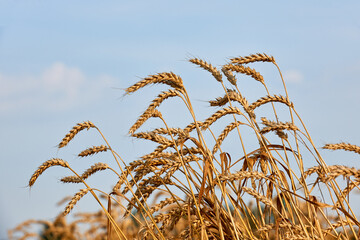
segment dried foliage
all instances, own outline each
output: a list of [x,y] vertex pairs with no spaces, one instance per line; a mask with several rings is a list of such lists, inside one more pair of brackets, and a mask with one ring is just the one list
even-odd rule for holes
[[[62,166],[75,175],[62,178],[62,182],[84,184],[85,188],[76,193],[65,209],[63,216],[69,213],[85,194],[92,195],[102,208],[96,213],[81,213],[74,216],[73,222],[67,224],[61,214],[54,222],[29,220],[9,232],[9,239],[26,239],[37,234],[28,230],[34,223],[44,225],[44,234],[51,234],[57,239],[352,239],[358,239],[360,223],[352,209],[351,194],[360,185],[360,170],[341,165],[328,166],[320,154],[289,97],[279,68],[274,57],[264,54],[255,54],[248,56],[235,58],[218,69],[201,59],[189,59],[190,62],[208,71],[219,83],[225,94],[208,102],[217,110],[202,122],[197,119],[188,94],[180,77],[171,72],[152,75],[139,81],[125,90],[128,95],[151,84],[162,84],[171,88],[159,94],[129,130],[132,137],[146,140],[157,144],[154,151],[126,164],[115,150],[110,145],[99,129],[91,122],[78,123],[61,141],[59,148],[65,147],[80,130],[95,128],[104,141],[104,145],[87,149],[78,155],[87,158],[96,153],[101,154],[111,153],[118,167],[114,169],[103,163],[94,164],[82,174],[76,173],[67,162],[60,159],[51,159],[42,164],[29,180],[29,187],[33,185],[40,175],[50,166]],[[189,111],[190,123],[185,127],[168,126],[159,109],[161,103],[170,98],[181,98]],[[262,62],[275,65],[284,86],[284,95],[269,94],[266,81],[260,73],[244,64]],[[238,77],[245,74],[262,83],[258,86],[266,91],[267,95],[250,104],[237,86]],[[116,177],[112,191],[106,194],[97,189],[90,187],[86,181],[89,176],[105,169]],[[156,117],[163,127],[147,132],[137,132],[150,117]],[[360,153],[358,146],[345,143],[324,145],[326,149],[336,150],[340,149]],[[232,130],[240,141],[236,152],[228,153],[226,144]],[[265,105],[271,106],[272,113],[267,116],[256,117],[257,111]],[[285,107],[288,117],[279,121],[276,108],[279,104]],[[216,124],[231,115],[231,119],[219,132]],[[243,133],[253,132],[252,138]],[[235,161],[232,156],[242,156]],[[312,167],[306,170],[304,164]],[[316,197],[321,193],[324,198]]]

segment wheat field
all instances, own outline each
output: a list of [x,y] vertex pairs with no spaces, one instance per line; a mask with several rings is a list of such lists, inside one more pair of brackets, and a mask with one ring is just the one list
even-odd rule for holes
[[[56,166],[64,167],[70,174],[60,180],[64,183],[82,185],[82,189],[69,198],[65,198],[66,205],[63,212],[53,221],[29,220],[9,231],[9,239],[221,239],[358,239],[360,226],[351,197],[360,184],[360,170],[347,166],[326,164],[289,96],[281,71],[273,56],[258,53],[243,57],[231,58],[228,63],[217,68],[202,59],[194,58],[188,61],[209,73],[209,77],[218,82],[220,96],[208,101],[214,112],[205,119],[197,119],[190,96],[181,77],[171,72],[158,73],[144,78],[124,90],[127,96],[151,85],[160,84],[169,89],[159,93],[131,127],[129,133],[131,137],[153,142],[156,146],[153,151],[131,162],[125,160],[111,145],[98,127],[90,121],[79,123],[70,130],[58,145],[59,150],[76,140],[76,135],[83,130],[97,131],[104,145],[90,147],[77,154],[82,158],[88,158],[96,154],[110,154],[116,164],[116,169],[103,161],[92,165],[81,173],[76,172],[66,160],[55,158],[45,161],[31,176],[28,185],[32,187],[47,169]],[[161,110],[161,104],[171,98],[178,98],[188,110],[184,113],[193,119],[185,126],[169,126]],[[278,73],[278,79],[283,85],[283,93],[271,93],[268,88],[269,84],[250,64],[271,64]],[[117,179],[113,184],[111,193],[89,186],[87,179],[104,169],[109,174],[115,175]],[[266,96],[258,96],[258,100],[249,103],[247,93],[237,84],[245,74],[257,82],[259,89],[266,92]],[[85,195],[92,195],[99,205],[99,211],[78,213],[69,222],[66,217]],[[341,142],[324,144],[323,149],[349,151],[360,155],[360,146]],[[150,118],[163,126],[147,131],[139,131]],[[239,143],[234,152],[228,152],[226,145],[229,141]],[[41,232],[32,231],[35,225],[41,225]],[[261,115],[263,108],[269,108],[268,115]]]

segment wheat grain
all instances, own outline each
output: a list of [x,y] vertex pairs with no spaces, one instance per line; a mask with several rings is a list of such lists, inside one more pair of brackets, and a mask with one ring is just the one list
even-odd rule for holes
[[341,165],[334,165],[330,166],[327,166],[327,168],[329,172],[330,173],[326,174],[323,172],[319,172],[320,174],[319,176],[322,182],[327,182],[336,178],[339,176],[347,177],[351,177],[360,178],[360,170],[357,169],[353,167],[349,167]]
[[265,125],[267,125],[267,127],[264,127],[260,132],[261,134],[265,134],[271,131],[288,130],[298,131],[299,129],[298,127],[291,123],[287,122],[283,123],[283,122],[276,123],[274,122],[270,122],[268,121],[264,118],[262,118],[264,126]]
[[154,112],[155,108],[159,107],[162,102],[167,99],[171,97],[180,96],[180,92],[175,90],[169,89],[171,90],[165,91],[163,92],[156,97],[148,107],[145,111],[137,120],[130,129],[128,133],[132,134],[148,119],[153,116],[154,116]]
[[141,115],[136,122],[129,130],[129,134],[133,134],[143,123],[151,117],[155,117],[153,118],[160,117],[158,118],[162,117],[161,111],[160,113],[157,109],[152,109],[151,112],[146,113],[145,115]]
[[329,228],[324,230],[323,234],[326,236],[328,234],[329,234],[337,228],[350,225],[355,225],[355,223],[354,222],[343,219],[341,219],[336,222],[330,225],[332,226],[330,227]]
[[245,187],[240,188],[245,192],[254,197],[258,200],[274,209],[275,209],[275,207],[271,201],[272,200],[270,200],[266,197],[262,195],[253,189]]
[[343,143],[331,144],[326,144],[323,148],[323,149],[338,150],[352,151],[358,154],[360,154],[360,147],[356,145],[354,145],[347,143],[341,142]]
[[318,175],[322,173],[320,172],[323,171],[324,167],[322,166],[315,166],[310,168],[304,172],[303,177],[305,179],[309,176],[316,172]]
[[240,115],[243,113],[236,107],[231,107],[227,108],[224,108],[219,110],[212,115],[208,118],[201,124],[201,128],[202,130],[206,130],[210,125],[222,117],[229,114],[236,114]]
[[237,80],[233,73],[229,70],[223,67],[222,66],[222,71],[227,78],[227,79],[232,85],[236,86],[237,84]]
[[88,189],[81,189],[78,193],[77,192],[74,196],[70,202],[69,202],[64,211],[63,214],[65,216],[70,213],[70,212],[78,201],[85,195],[87,194],[90,189],[86,188]]
[[61,180],[62,182],[67,183],[81,183],[85,180],[90,176],[95,173],[99,171],[105,170],[109,168],[109,167],[107,164],[103,163],[96,163],[86,170],[80,177],[80,178],[77,176],[71,176],[63,177]]
[[188,137],[190,136],[189,133],[180,128],[169,128],[167,129],[163,128],[158,128],[148,133],[158,134],[175,135],[177,135],[183,137]]
[[272,102],[279,102],[284,104],[292,108],[294,107],[292,102],[291,102],[286,98],[282,96],[272,95],[274,96],[269,96],[263,97],[258,100],[250,105],[249,108],[251,110],[253,110],[258,107],[267,103]]
[[190,62],[195,64],[210,72],[214,77],[217,81],[222,82],[222,76],[219,70],[218,70],[210,64],[205,61],[200,59],[194,58],[189,60]]
[[60,179],[60,181],[64,183],[82,183],[82,179],[77,176],[67,176]]
[[102,162],[98,163],[97,163],[93,165],[82,174],[81,177],[82,179],[86,179],[93,174],[99,171],[105,170],[109,168],[109,166],[105,163],[100,163]]
[[224,95],[224,97],[219,97],[214,100],[209,101],[211,107],[212,106],[222,106],[226,104],[230,101],[234,101],[240,103],[243,107],[246,113],[247,113],[254,118],[255,118],[255,116],[254,112],[250,109],[249,108],[249,104],[247,100],[235,91],[230,89],[227,89],[227,94]]
[[101,145],[99,146],[94,146],[85,150],[78,154],[79,157],[84,157],[88,156],[101,152],[106,152],[109,148],[107,146]]
[[281,130],[276,130],[275,134],[280,138],[286,140],[288,139],[288,134],[285,133]]
[[[299,234],[303,234],[302,228],[297,225],[292,224],[289,222],[284,220],[280,222],[278,227],[282,230],[289,230],[293,232],[294,233]],[[266,232],[277,229],[276,228],[276,224],[268,224],[262,227],[257,230],[259,232]]]
[[138,133],[131,135],[136,138],[145,139],[165,145],[169,145],[173,144],[172,141],[160,135],[156,134],[152,132],[142,132]]
[[195,122],[191,123],[184,128],[183,130],[188,133],[192,132],[196,127],[196,125],[201,126],[202,124],[202,122],[200,121],[196,121],[196,124]]
[[237,121],[235,122],[234,122],[225,127],[225,128],[222,132],[217,139],[214,147],[213,148],[212,152],[213,154],[217,152],[222,143],[229,133],[238,126],[245,123],[239,122],[241,121]]
[[262,75],[254,69],[240,65],[235,65],[229,64],[224,66],[225,70],[229,70],[240,73],[250,76],[254,79],[264,84],[264,79]]
[[[145,155],[140,158],[143,160],[137,160],[136,162],[144,160],[146,161],[150,160],[150,161],[157,158],[169,158],[169,159],[173,157],[174,155],[174,153],[170,152],[163,152],[159,153],[156,157],[149,157],[152,155]],[[139,163],[135,165],[138,166],[142,164],[144,164],[139,162]]]
[[246,178],[261,179],[270,180],[266,175],[260,172],[252,171],[239,171],[237,172],[232,174],[226,175],[219,175],[219,180],[222,181],[229,181],[240,180]]
[[150,75],[149,77],[145,78],[126,89],[125,90],[126,94],[132,93],[150,84],[165,84],[170,86],[175,89],[180,90],[183,88],[183,83],[181,78],[175,74],[171,72],[169,73],[165,72],[163,73],[159,73],[155,75]]
[[268,55],[264,53],[262,54],[259,53],[255,54],[251,54],[250,56],[240,57],[230,59],[232,64],[246,64],[254,62],[270,62],[275,63],[275,60],[273,56],[268,56]]
[[90,130],[88,129],[97,127],[91,122],[89,121],[85,121],[87,122],[79,123],[71,129],[69,133],[65,136],[58,146],[58,148],[61,148],[67,145],[75,136],[77,134],[84,129]]
[[61,159],[55,158],[54,158],[45,162],[40,166],[38,168],[34,173],[30,179],[29,182],[29,187],[30,187],[34,184],[37,179],[44,171],[50,167],[55,166],[61,166],[67,168],[69,168],[69,164],[65,161]]

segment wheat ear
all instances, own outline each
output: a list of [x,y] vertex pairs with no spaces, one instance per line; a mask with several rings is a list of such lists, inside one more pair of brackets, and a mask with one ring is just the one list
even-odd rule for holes
[[287,130],[291,130],[298,131],[299,129],[298,127],[291,123],[287,122],[283,123],[284,122],[275,123],[277,122],[270,121],[263,117],[263,118],[260,119],[264,122],[262,123],[268,127],[264,127],[260,132],[262,134],[263,134],[267,133],[271,131]]
[[253,189],[245,187],[242,187],[243,192],[244,191],[250,195],[254,197],[258,200],[265,204],[266,205],[267,205],[273,208],[274,209],[276,209],[272,202],[271,201],[271,200],[264,196],[259,193]]
[[246,64],[254,62],[270,62],[275,63],[275,60],[273,56],[270,56],[264,53],[262,54],[258,53],[256,54],[252,54],[249,56],[233,58],[230,59],[232,64]]
[[244,178],[261,179],[270,180],[265,174],[260,172],[254,171],[239,171],[233,174],[219,175],[219,180],[222,181],[229,181],[231,182],[235,180],[240,180]]
[[272,102],[279,102],[284,104],[292,108],[294,107],[292,102],[291,102],[286,98],[282,96],[275,95],[273,96],[269,96],[263,97],[259,99],[255,102],[250,105],[249,108],[251,110],[253,110],[258,107],[267,103]]
[[51,159],[45,162],[40,166],[38,168],[34,173],[30,179],[29,182],[29,187],[30,187],[34,184],[37,179],[44,171],[50,167],[55,166],[61,166],[67,168],[69,168],[69,164],[65,161],[61,159],[53,158],[55,159]]
[[79,157],[84,157],[95,154],[100,152],[104,152],[108,150],[109,148],[107,146],[101,145],[99,146],[94,146],[85,150],[78,154]]
[[225,127],[224,129],[217,139],[214,147],[212,151],[213,154],[217,152],[222,143],[229,133],[238,126],[245,123],[239,122],[241,121],[237,121],[235,122],[234,122]]
[[58,146],[58,148],[61,148],[67,145],[75,136],[77,134],[81,131],[85,129],[90,130],[88,129],[97,127],[91,122],[89,121],[85,121],[87,122],[79,123],[71,129],[69,133],[65,136]]
[[183,83],[181,78],[175,74],[171,72],[170,73],[164,72],[165,73],[160,73],[155,75],[151,75],[148,77],[138,82],[126,89],[125,88],[125,92],[128,94],[134,92],[150,84],[159,84],[159,83],[168,85],[176,89],[182,89],[183,87]]
[[341,142],[343,143],[331,144],[326,144],[323,148],[323,149],[338,150],[342,150],[356,152],[354,153],[360,154],[360,147],[356,145],[354,145],[347,143]]
[[189,60],[190,62],[195,64],[210,72],[214,77],[217,81],[222,82],[222,76],[219,70],[215,67],[214,67],[210,64],[205,61],[200,59],[194,58]]
[[153,115],[154,111],[154,109],[158,107],[163,101],[171,97],[180,96],[180,92],[175,90],[169,89],[171,90],[165,91],[163,92],[156,97],[148,107],[145,111],[137,120],[130,129],[128,133],[133,134],[137,129],[141,127],[141,125]]
[[250,108],[249,110],[249,104],[247,100],[243,97],[239,95],[236,91],[229,89],[227,89],[227,94],[224,95],[224,97],[219,97],[214,100],[209,101],[211,107],[212,106],[222,106],[226,104],[230,101],[234,101],[238,102],[242,105],[244,109],[248,114],[253,115],[253,110],[252,112]]
[[317,172],[320,173],[319,176],[320,180],[324,183],[336,178],[339,176],[348,177],[352,177],[359,178],[360,176],[360,170],[357,169],[353,167],[349,167],[341,165],[333,165],[331,166],[327,166],[327,168],[329,172],[330,173],[326,174],[323,172]]
[[264,84],[264,79],[262,75],[254,69],[240,65],[236,65],[228,64],[229,65],[224,65],[224,68],[227,70],[229,70],[241,73],[250,76],[256,80]]
[[82,189],[77,193],[76,193],[72,199],[68,204],[65,209],[63,213],[64,216],[68,215],[75,205],[82,197],[88,193],[89,189],[88,188],[86,189]]
[[202,131],[203,130],[207,129],[210,125],[222,117],[229,114],[236,114],[240,115],[243,113],[236,107],[228,107],[230,108],[225,108],[221,109],[216,112],[211,116],[204,121],[201,126]]
[[152,131],[151,132],[151,133],[158,134],[172,135],[185,136],[189,136],[188,132],[187,132],[180,128],[167,128],[169,129],[162,128],[158,128]]
[[67,183],[80,183],[84,180],[86,179],[93,174],[99,171],[105,170],[109,168],[109,167],[107,164],[103,163],[96,163],[89,168],[82,174],[80,178],[76,176],[71,176],[63,177],[61,180],[62,182]]
[[232,85],[236,86],[237,84],[237,80],[233,73],[229,70],[224,67],[222,67],[222,71],[227,78],[227,79]]
[[172,144],[172,141],[160,135],[152,133],[152,132],[149,133],[145,132],[141,132],[139,133],[133,134],[132,136],[136,138],[145,139],[156,142],[163,145],[167,145]]

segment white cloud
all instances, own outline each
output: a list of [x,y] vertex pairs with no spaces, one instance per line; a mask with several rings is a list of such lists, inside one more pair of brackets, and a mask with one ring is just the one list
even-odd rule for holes
[[295,69],[291,70],[288,70],[283,73],[284,77],[284,80],[287,82],[295,83],[299,83],[303,81],[304,78],[301,72],[297,70],[293,70]]
[[110,76],[103,75],[90,78],[86,76],[80,69],[68,66],[58,61],[47,68],[41,73],[37,75],[9,76],[0,73],[0,113],[9,112],[13,112],[25,110],[38,109],[49,111],[53,111],[64,110],[90,103],[101,97],[105,89],[109,90],[115,83],[115,79]]
[[41,78],[44,85],[45,90],[49,92],[59,91],[64,91],[67,95],[72,97],[76,95],[78,88],[84,83],[85,79],[83,73],[79,69],[75,68],[71,68],[66,66],[62,63],[59,62],[54,64],[49,68],[44,71]]

